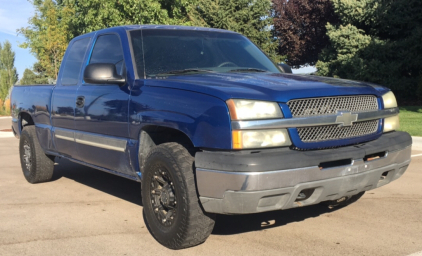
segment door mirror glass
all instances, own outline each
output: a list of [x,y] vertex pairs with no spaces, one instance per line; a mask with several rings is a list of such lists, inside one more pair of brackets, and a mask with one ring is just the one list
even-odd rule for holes
[[94,63],[86,66],[84,73],[84,77],[83,78],[86,83],[99,84],[114,84],[123,85],[126,81],[126,80],[123,76],[119,75],[114,64],[108,63]]

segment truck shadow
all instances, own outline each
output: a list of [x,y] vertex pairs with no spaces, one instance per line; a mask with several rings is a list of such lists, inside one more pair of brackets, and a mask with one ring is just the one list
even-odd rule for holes
[[121,177],[98,170],[78,164],[72,162],[64,159],[56,159],[56,164],[53,175],[52,181],[57,180],[63,177],[70,179],[82,184],[132,203],[142,206],[141,189],[140,183]]
[[[217,215],[217,220],[212,235],[231,235],[255,231],[262,231],[268,229],[286,225],[290,223],[303,221],[303,220],[316,217],[326,213],[333,212],[328,207],[320,205],[314,205],[305,207],[286,210],[243,215]],[[121,199],[137,205],[142,206],[142,201],[140,188],[140,184],[134,181],[121,177],[84,166],[62,159],[57,159],[53,177],[53,182],[63,177],[95,189]]]
[[217,215],[217,220],[212,234],[217,235],[230,235],[255,231],[263,231],[267,229],[283,226],[295,222],[299,222],[309,218],[313,218],[332,211],[327,206],[319,205],[313,205],[300,208],[259,213],[255,214],[239,215]]

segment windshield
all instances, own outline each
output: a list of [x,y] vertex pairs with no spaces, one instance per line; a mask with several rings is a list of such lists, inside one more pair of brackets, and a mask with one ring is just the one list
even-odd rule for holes
[[264,53],[248,39],[242,35],[231,33],[188,30],[158,30],[147,29],[143,30],[134,30],[130,32],[137,70],[140,77],[144,75],[144,69],[147,78],[180,74],[188,74],[214,72],[271,72],[280,73],[280,71]]

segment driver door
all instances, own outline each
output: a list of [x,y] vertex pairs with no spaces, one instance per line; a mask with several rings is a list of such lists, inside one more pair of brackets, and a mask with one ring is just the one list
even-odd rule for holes
[[[90,84],[83,81],[76,94],[79,101],[80,101],[75,110],[75,140],[77,143],[77,159],[90,164],[126,174],[134,174],[130,168],[127,156],[128,128],[128,101],[130,92],[127,83],[121,86],[114,84]],[[123,55],[123,50],[119,35],[114,34],[103,34],[98,36],[87,64],[96,63],[111,63],[115,65],[120,75],[126,76],[125,61]]]

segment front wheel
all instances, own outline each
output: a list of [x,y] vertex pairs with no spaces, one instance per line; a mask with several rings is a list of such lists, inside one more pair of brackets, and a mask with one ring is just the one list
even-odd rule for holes
[[205,241],[211,233],[213,229],[215,216],[204,212],[200,205],[196,190],[193,168],[194,159],[184,147],[177,143],[164,143],[151,150],[146,160],[145,167],[142,178],[142,195],[145,221],[151,233],[156,240],[163,245],[171,249],[181,249],[197,245]]

